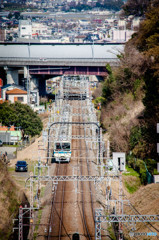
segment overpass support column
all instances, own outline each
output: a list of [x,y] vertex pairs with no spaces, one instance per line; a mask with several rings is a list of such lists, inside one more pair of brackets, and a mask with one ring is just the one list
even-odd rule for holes
[[[24,78],[28,80],[27,81],[29,80],[29,86],[30,90],[38,89],[39,87],[39,79],[36,77],[32,75],[30,75],[30,72],[29,74],[27,66],[24,66]],[[27,78],[30,77],[30,79]]]
[[40,88],[39,87],[39,78],[35,77],[36,76],[31,76],[30,83],[30,89],[32,90]]
[[24,78],[26,78],[27,80],[28,74],[27,70],[28,72],[27,66],[24,66]]
[[14,84],[19,85],[19,80],[18,69],[15,70],[14,68],[8,68],[6,69],[7,77],[7,84]]
[[39,81],[38,77],[31,75],[30,76],[29,68],[26,66],[24,66],[24,78],[27,79],[27,84],[28,100],[28,104],[36,104],[38,107],[39,103]]

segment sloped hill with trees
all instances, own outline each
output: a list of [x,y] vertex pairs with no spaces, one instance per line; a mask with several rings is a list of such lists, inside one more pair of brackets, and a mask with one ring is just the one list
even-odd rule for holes
[[[101,85],[98,90],[94,93],[95,103],[96,106],[100,101],[102,105],[100,117],[101,123],[105,129],[110,138],[112,151],[123,151],[132,155],[129,157],[130,163],[134,161],[133,159],[140,159],[144,163],[138,163],[138,167],[136,167],[141,174],[144,170],[144,178],[142,182],[146,183],[145,178],[146,174],[145,163],[152,174],[154,174],[154,167],[156,170],[158,160],[157,147],[158,137],[156,131],[156,126],[159,121],[159,24],[159,2],[155,0],[156,1],[151,1],[149,5],[147,4],[147,10],[138,32],[133,35],[132,39],[127,42],[123,53],[119,53],[118,57],[120,61],[120,66],[116,69],[111,69],[109,65],[106,66],[109,76]],[[131,7],[129,5],[130,14],[132,14]],[[130,2],[129,0],[126,4]]]
[[26,198],[24,194],[15,183],[12,179],[8,171],[6,166],[2,161],[0,158],[0,214],[0,238],[1,240],[14,239],[13,237],[12,239],[13,227],[13,218],[16,218],[18,213],[19,205],[24,201],[26,201]]
[[149,6],[150,2],[150,0],[129,0],[124,4],[123,8],[124,14],[128,16],[130,15],[139,16],[143,16],[143,15],[147,10]]

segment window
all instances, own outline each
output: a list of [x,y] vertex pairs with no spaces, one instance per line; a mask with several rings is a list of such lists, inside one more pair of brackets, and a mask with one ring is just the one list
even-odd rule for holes
[[60,143],[56,143],[56,150],[61,150],[61,144]]
[[17,97],[17,101],[22,102],[24,101],[24,98],[22,97]]
[[55,144],[56,148],[55,146],[56,150],[55,148],[56,151],[63,150],[70,151],[70,143],[68,142],[69,143],[65,142],[65,143],[60,142]]
[[27,29],[24,27],[22,27],[22,29]]
[[62,143],[62,149],[69,150],[70,150],[70,143]]

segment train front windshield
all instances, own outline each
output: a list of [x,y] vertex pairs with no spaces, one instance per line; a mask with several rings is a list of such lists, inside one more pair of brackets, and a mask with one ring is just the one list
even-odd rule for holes
[[57,143],[55,144],[56,148],[56,151],[59,151],[64,150],[69,151],[70,149],[70,143],[68,142],[69,143],[66,142],[64,143]]

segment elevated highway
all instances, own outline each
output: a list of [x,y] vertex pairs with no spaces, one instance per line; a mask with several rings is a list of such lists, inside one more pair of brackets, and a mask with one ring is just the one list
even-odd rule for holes
[[32,75],[38,75],[43,74],[52,75],[75,74],[89,75],[93,75],[106,76],[106,71],[105,67],[108,62],[112,66],[116,66],[118,63],[118,59],[117,54],[119,54],[123,51],[124,45],[122,44],[55,44],[21,43],[10,43],[4,44],[0,43],[0,66],[8,68],[17,68],[28,66],[29,68],[29,73]]

